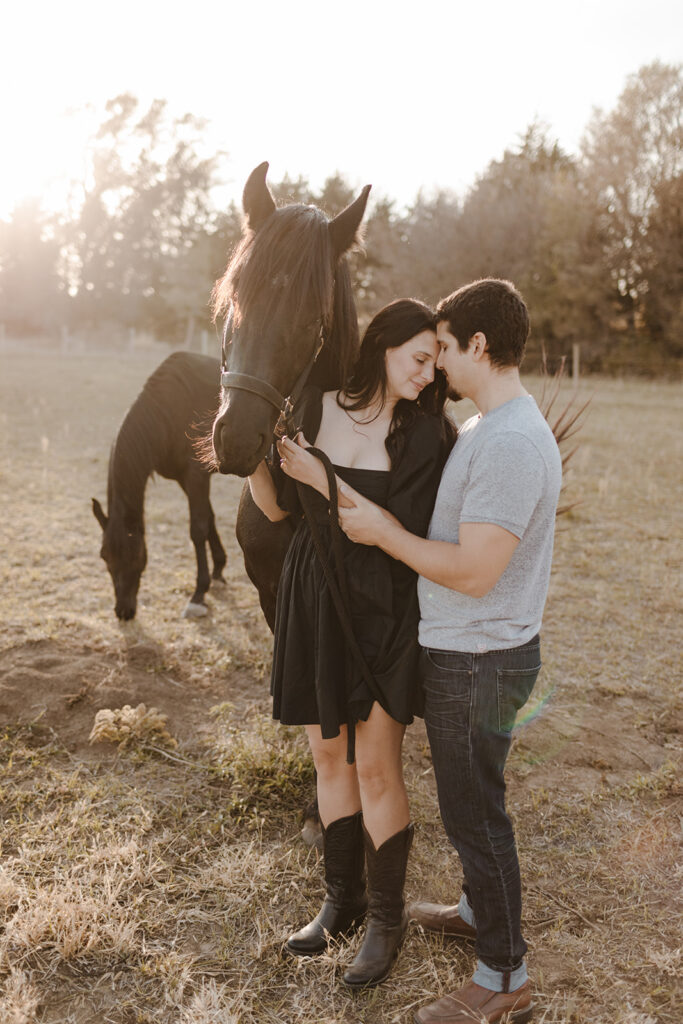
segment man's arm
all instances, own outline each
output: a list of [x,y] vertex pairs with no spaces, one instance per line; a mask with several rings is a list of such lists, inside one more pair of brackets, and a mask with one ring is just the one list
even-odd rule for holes
[[353,542],[378,546],[392,557],[403,562],[419,574],[438,584],[475,598],[483,597],[494,587],[507,567],[519,541],[514,534],[496,524],[482,523],[464,523],[460,525],[458,543],[425,539],[409,532],[379,507],[361,496],[353,494],[354,507],[339,509],[342,528]]

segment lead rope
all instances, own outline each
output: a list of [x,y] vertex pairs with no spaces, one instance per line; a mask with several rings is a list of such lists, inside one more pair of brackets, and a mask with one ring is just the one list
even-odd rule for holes
[[[380,702],[381,696],[375,680],[355,636],[351,619],[349,594],[343,558],[343,537],[339,522],[337,486],[333,467],[327,455],[317,448],[309,447],[305,450],[320,460],[326,473],[330,498],[330,525],[332,548],[336,571],[336,578],[320,535],[319,525],[315,518],[306,486],[297,482],[297,492],[309,526],[315,550],[321,565],[345,639],[364,680],[374,699]],[[348,713],[347,734],[347,764],[352,765],[355,760],[355,725],[349,704],[349,694],[347,689],[347,709]]]

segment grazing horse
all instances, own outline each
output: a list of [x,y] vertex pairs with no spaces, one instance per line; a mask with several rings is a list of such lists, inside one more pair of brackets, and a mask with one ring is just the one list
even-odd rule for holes
[[226,564],[226,555],[215,526],[214,514],[210,501],[210,471],[196,456],[191,435],[207,428],[219,404],[219,363],[215,358],[177,351],[167,358],[151,375],[124,419],[112,448],[109,462],[107,496],[108,514],[104,513],[98,499],[92,498],[93,512],[103,531],[101,554],[111,575],[116,597],[115,612],[119,619],[130,620],[135,616],[140,579],[147,560],[144,520],[144,497],[147,480],[154,472],[178,482],[187,496],[190,510],[190,535],[196,551],[197,567],[196,588],[184,612],[185,617],[198,617],[207,614],[204,598],[210,584],[206,547],[208,541],[213,561],[213,580],[223,580],[222,572]]
[[[266,183],[267,162],[253,170],[244,188],[243,203],[246,220],[243,236],[222,279],[217,283],[214,293],[216,310],[226,316],[222,384],[222,402],[213,426],[213,462],[218,471],[244,477],[253,472],[269,450],[278,418],[292,407],[305,383],[314,383],[326,391],[342,387],[359,349],[358,323],[345,254],[355,242],[371,186],[366,186],[354,202],[330,221],[317,207],[295,204],[277,208]],[[243,551],[248,575],[257,587],[263,612],[272,630],[274,623],[277,585],[292,529],[287,521],[271,524],[255,505],[246,485],[237,515],[237,539]]]

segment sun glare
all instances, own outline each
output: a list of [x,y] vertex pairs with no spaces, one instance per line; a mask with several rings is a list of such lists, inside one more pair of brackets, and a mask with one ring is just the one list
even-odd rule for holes
[[60,212],[67,208],[74,185],[83,181],[86,171],[86,144],[93,122],[93,113],[87,110],[65,112],[54,116],[37,114],[33,111],[22,111],[18,107],[10,117],[3,115],[3,134],[6,139],[15,139],[14,145],[4,150],[2,173],[0,180],[0,217],[11,216],[12,209],[28,198],[38,198],[46,211]]

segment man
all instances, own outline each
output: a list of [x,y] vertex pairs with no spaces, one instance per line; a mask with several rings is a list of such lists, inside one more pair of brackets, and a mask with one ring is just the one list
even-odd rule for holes
[[378,546],[419,573],[421,668],[426,724],[431,748],[442,820],[462,863],[464,882],[460,904],[450,907],[421,903],[414,905],[411,916],[428,929],[475,940],[478,964],[471,982],[416,1012],[416,1024],[462,1024],[473,1021],[529,1021],[534,1007],[524,959],[527,948],[521,933],[521,887],[514,833],[505,809],[504,769],[516,713],[528,699],[540,669],[539,631],[549,580],[557,502],[561,483],[561,458],[553,434],[533,399],[521,385],[519,370],[529,329],[528,311],[520,295],[509,282],[487,279],[462,287],[439,304],[437,334],[440,350],[437,366],[446,374],[452,398],[470,397],[480,412],[464,424],[444,470],[427,538],[415,537],[376,505],[354,497],[355,508],[340,510],[342,526],[352,540]]

